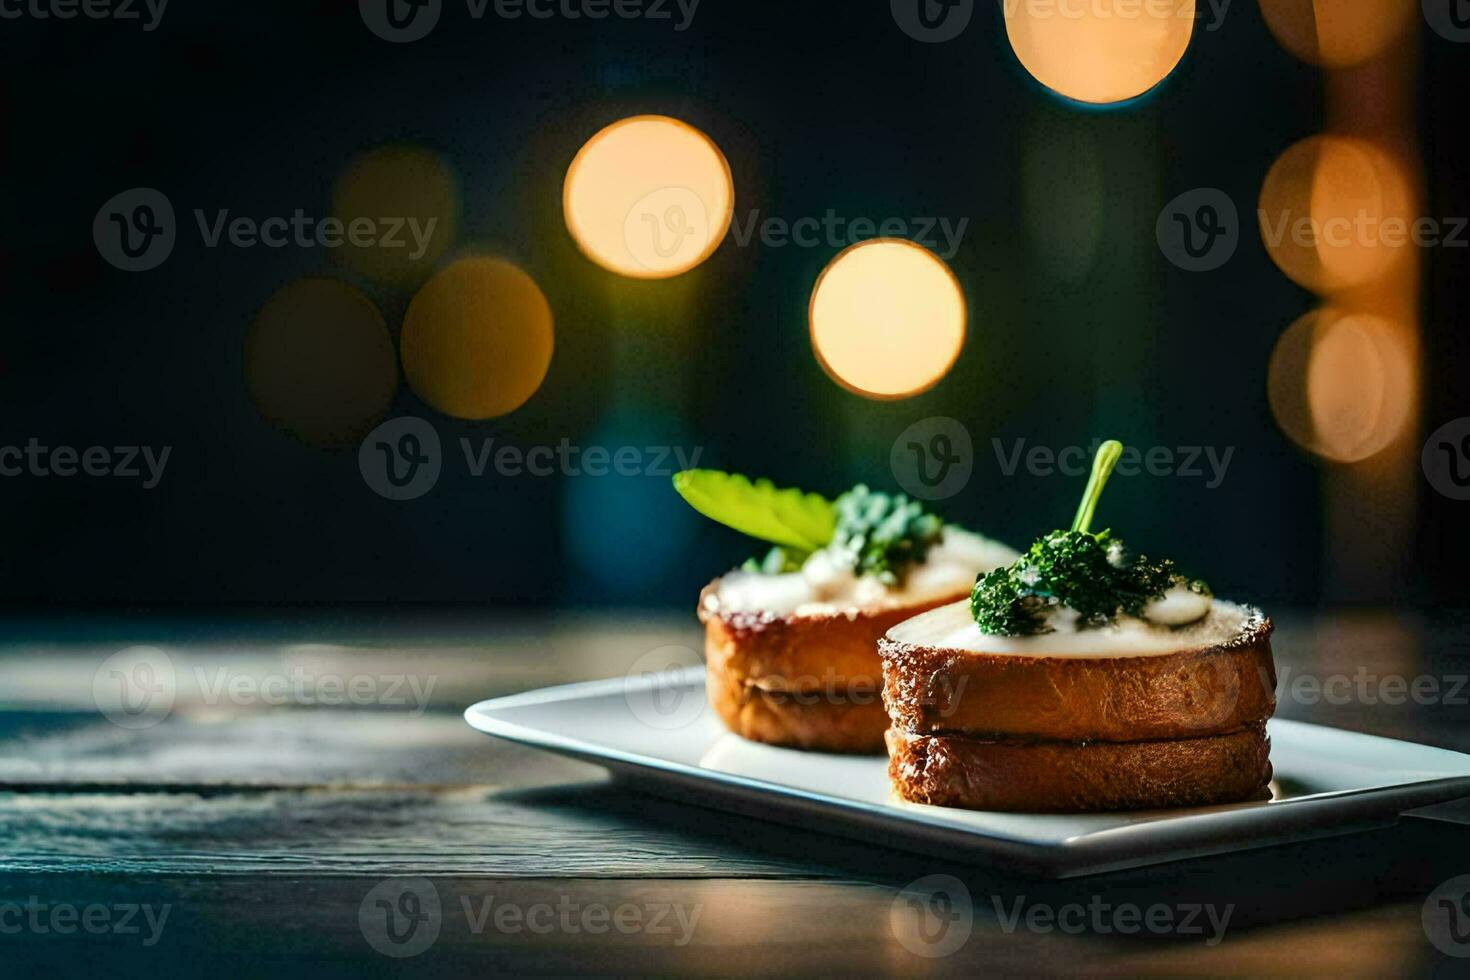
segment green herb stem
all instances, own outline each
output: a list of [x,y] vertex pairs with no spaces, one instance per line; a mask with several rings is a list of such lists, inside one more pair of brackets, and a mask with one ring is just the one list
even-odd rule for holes
[[1072,525],[1072,531],[1085,533],[1089,532],[1098,501],[1109,478],[1123,451],[1123,445],[1114,439],[1103,443],[1097,451],[1090,478]]

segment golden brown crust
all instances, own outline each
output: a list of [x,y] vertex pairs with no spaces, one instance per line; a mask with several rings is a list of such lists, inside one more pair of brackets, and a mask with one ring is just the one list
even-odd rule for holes
[[1262,615],[1228,643],[1170,654],[1111,658],[1037,657],[977,653],[882,640],[879,645],[884,668],[884,696],[894,727],[917,734],[963,734],[984,737],[1027,737],[1061,741],[1102,741],[1129,742],[1228,734],[1262,722],[1274,713],[1276,679],[1270,643],[1272,623]]
[[962,598],[953,595],[923,604],[881,610],[819,615],[778,615],[756,612],[711,612],[706,601],[719,582],[710,584],[702,594],[698,613],[706,628],[706,656],[709,664],[748,680],[785,679],[810,687],[833,683],[840,685],[854,678],[876,685],[882,684],[882,666],[878,652],[878,641],[893,627],[914,616]]
[[778,745],[841,753],[882,753],[888,720],[881,698],[883,680],[877,642],[889,629],[910,617],[959,599],[956,595],[916,606],[828,615],[777,615],[749,612],[721,613],[711,611],[706,601],[718,582],[707,587],[701,596],[699,614],[706,631],[707,688],[710,700],[729,729],[746,738]]
[[876,682],[864,688],[800,692],[763,690],[721,669],[710,667],[706,673],[707,698],[720,718],[733,733],[754,741],[807,750],[841,753],[881,754],[884,750],[884,730],[888,721]]
[[1207,805],[1267,798],[1272,771],[1263,723],[1233,734],[1213,737],[1122,743],[1077,743],[1042,741],[986,740],[954,736],[927,736],[892,730],[887,734],[891,778],[898,796],[911,802],[994,811],[1049,813],[1093,812]]

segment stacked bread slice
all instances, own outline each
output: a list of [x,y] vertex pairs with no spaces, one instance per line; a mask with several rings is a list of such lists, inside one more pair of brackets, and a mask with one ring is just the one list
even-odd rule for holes
[[920,604],[881,609],[783,613],[721,610],[710,586],[699,607],[706,631],[707,695],[718,716],[731,731],[747,739],[794,748],[841,753],[882,753],[888,721],[882,697],[882,671],[876,648],[881,637],[900,622],[956,598],[952,595]]
[[1021,812],[1075,812],[1152,809],[1268,798],[1271,770],[1266,723],[1276,708],[1270,620],[1253,608],[1217,601],[1207,619],[1195,625],[1173,630],[1135,622],[1122,627],[1035,637],[990,637],[979,633],[965,601],[940,608],[896,626],[881,641],[891,778],[898,796],[911,802],[976,809]]

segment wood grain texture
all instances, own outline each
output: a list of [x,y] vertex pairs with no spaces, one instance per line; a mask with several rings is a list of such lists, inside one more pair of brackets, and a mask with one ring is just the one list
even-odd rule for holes
[[[1445,962],[1426,941],[1418,918],[1425,893],[1452,874],[1470,873],[1462,806],[1385,831],[1060,882],[1039,883],[640,795],[585,765],[486,738],[465,727],[458,711],[483,697],[554,683],[619,675],[645,652],[672,644],[698,660],[699,631],[691,616],[666,619],[570,618],[377,621],[111,621],[11,626],[0,646],[0,901],[170,904],[172,917],[158,944],[143,949],[134,936],[39,933],[0,936],[6,974],[138,976],[457,976],[475,974],[940,975],[1086,973],[1105,976],[1209,974],[1373,976],[1434,971]],[[1277,652],[1285,686],[1280,715],[1470,749],[1465,709],[1448,701],[1371,704],[1292,696],[1291,679],[1368,672],[1374,677],[1465,674],[1470,628],[1396,617],[1355,614],[1322,620],[1278,616]],[[997,908],[1085,904],[1096,898],[1114,903],[1234,905],[1229,933],[1216,947],[1189,936],[1125,936],[1089,928],[1077,935],[1008,927]],[[109,723],[91,702],[92,675],[117,648],[136,642],[157,642],[186,670],[178,702],[165,721],[129,731]],[[434,678],[421,712],[401,705],[265,704],[204,696],[220,670],[256,680],[300,669],[316,675]],[[499,929],[477,915],[488,901],[520,907],[677,905],[700,916],[686,944],[659,932],[594,933],[561,925],[547,933]],[[403,876],[430,878],[442,901],[438,938],[412,960],[386,958],[367,941],[360,915],[370,889]],[[972,902],[972,933],[959,952],[939,958],[917,955],[901,939],[904,888],[934,873],[962,879]]]

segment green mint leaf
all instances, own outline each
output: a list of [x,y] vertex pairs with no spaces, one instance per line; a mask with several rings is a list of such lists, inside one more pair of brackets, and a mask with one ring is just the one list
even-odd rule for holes
[[749,536],[802,553],[809,553],[825,546],[832,540],[836,522],[836,509],[832,503],[819,495],[792,489],[778,489],[768,480],[753,481],[741,475],[712,470],[687,470],[674,475],[673,482],[676,491],[696,510],[707,517]]

